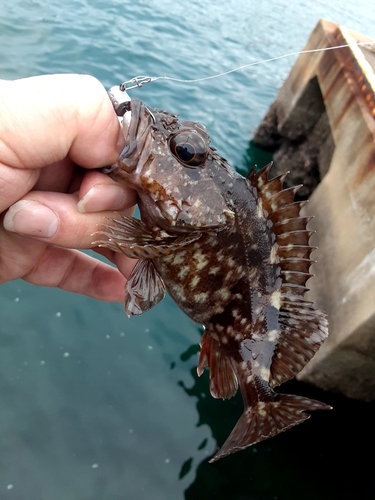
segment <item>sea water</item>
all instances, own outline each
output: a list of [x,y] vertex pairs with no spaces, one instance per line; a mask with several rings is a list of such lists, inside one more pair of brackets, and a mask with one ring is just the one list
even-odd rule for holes
[[[224,402],[210,398],[207,373],[198,380],[196,368],[201,328],[184,316],[168,297],[158,306],[140,317],[127,319],[121,304],[102,303],[63,291],[38,287],[19,281],[0,286],[0,499],[29,500],[172,500],[184,499],[261,500],[373,498],[372,470],[366,450],[374,440],[373,424],[374,406],[347,400],[298,383],[288,385],[291,391],[335,404],[334,412],[313,415],[309,423],[211,465],[207,460],[225,440],[243,409],[240,396]],[[222,0],[161,1],[39,0],[13,0],[0,6],[0,78],[13,79],[48,73],[87,73],[96,76],[108,88],[138,75],[167,76],[183,79],[203,78],[243,65],[302,49],[318,20],[322,17],[374,37],[375,11],[373,0],[333,2],[305,0],[246,1]],[[130,92],[152,106],[180,114],[183,119],[200,121],[209,129],[214,146],[232,165],[247,171],[257,155],[249,140],[295,61],[294,56],[192,85],[160,80]]]

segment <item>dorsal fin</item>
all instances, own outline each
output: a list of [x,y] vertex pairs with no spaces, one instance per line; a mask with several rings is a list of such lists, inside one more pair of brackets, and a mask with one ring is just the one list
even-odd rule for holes
[[[325,313],[315,308],[312,303],[304,300],[302,296],[295,295],[290,291],[282,288],[282,304],[279,315],[279,335],[271,366],[270,386],[273,387],[280,385],[296,375],[303,368],[316,352],[328,334],[328,324]],[[289,300],[292,296],[295,300],[293,301]]]
[[276,234],[280,234],[293,231],[305,230],[309,221],[313,218],[312,216],[306,217],[302,217],[296,216],[296,217],[284,219],[280,221],[273,224],[273,229]]
[[[256,172],[257,168],[256,164],[250,171],[247,177],[247,178],[251,183],[253,185],[261,185],[263,181],[264,182],[268,182],[268,174],[270,170],[273,165],[272,161],[269,163],[264,167],[258,171]],[[257,180],[261,179],[259,182]]]
[[280,303],[278,333],[270,371],[270,386],[274,387],[288,380],[294,376],[302,369],[315,353],[328,334],[328,326],[325,314],[314,307],[313,303],[303,299],[307,289],[305,285],[308,279],[313,276],[309,271],[311,264],[316,262],[310,259],[311,252],[317,248],[309,245],[310,236],[315,232],[307,229],[307,225],[312,217],[301,217],[300,210],[307,202],[294,202],[294,196],[299,186],[283,189],[283,183],[286,173],[268,181],[268,175],[272,163],[256,173],[254,169],[248,176],[248,180],[257,191],[264,213],[264,217],[272,223],[272,229],[275,235],[275,248],[282,281],[280,288]]

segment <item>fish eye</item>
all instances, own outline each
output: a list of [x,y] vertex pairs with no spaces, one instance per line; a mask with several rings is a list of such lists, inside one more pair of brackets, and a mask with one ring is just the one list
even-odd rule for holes
[[203,166],[206,158],[206,143],[202,137],[195,131],[190,131],[188,132],[181,132],[173,136],[170,140],[170,148],[173,155],[182,163],[188,166]]

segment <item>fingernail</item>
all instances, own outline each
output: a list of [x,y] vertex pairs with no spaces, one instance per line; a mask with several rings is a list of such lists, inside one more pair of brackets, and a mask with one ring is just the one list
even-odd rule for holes
[[121,187],[113,185],[98,185],[91,188],[81,200],[77,203],[77,210],[82,213],[89,212],[96,212],[108,210],[114,210],[122,208],[125,201],[125,195],[124,191]]
[[28,236],[47,238],[52,237],[57,231],[59,223],[59,219],[56,213],[51,209],[46,206],[30,200],[21,200],[10,207],[4,218],[3,224],[5,229],[9,231]]

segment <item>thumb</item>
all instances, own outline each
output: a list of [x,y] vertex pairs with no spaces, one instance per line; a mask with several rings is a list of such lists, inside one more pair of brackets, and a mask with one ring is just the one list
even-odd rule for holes
[[116,160],[119,151],[116,145],[120,135],[120,129],[118,121],[106,91],[100,82],[92,76],[68,74],[66,75],[47,75],[12,81],[0,81],[0,109],[1,113],[0,136],[4,141],[0,147],[0,159],[2,163],[15,168],[40,168],[60,161],[69,155],[74,162],[85,167],[100,167]]

